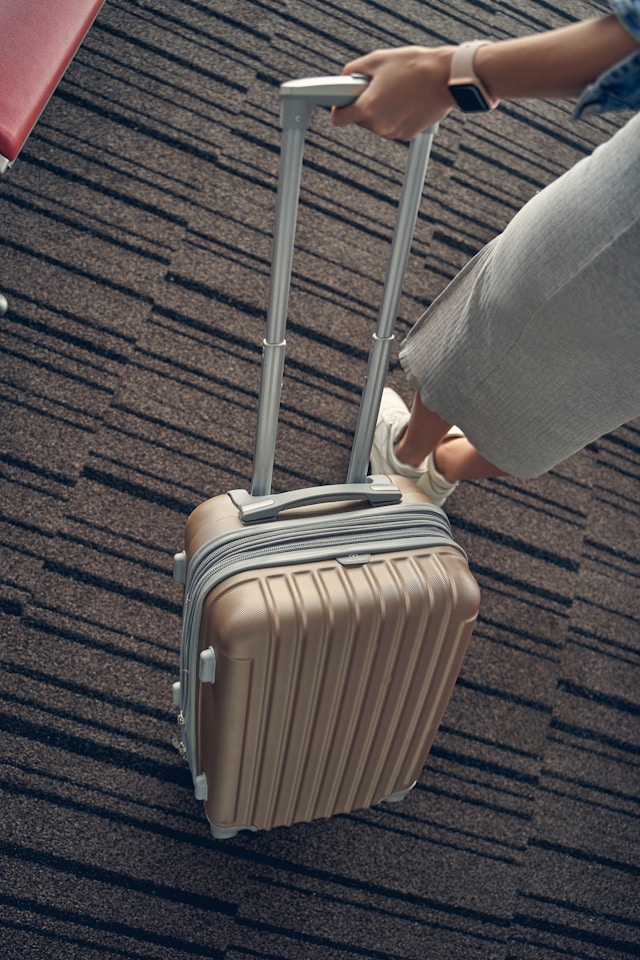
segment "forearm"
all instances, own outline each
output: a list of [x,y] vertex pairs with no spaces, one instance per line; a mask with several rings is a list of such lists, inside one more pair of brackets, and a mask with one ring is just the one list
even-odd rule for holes
[[[517,39],[485,44],[477,50],[474,64],[477,75],[492,96],[499,99],[569,97],[577,95],[606,70],[638,49],[640,45],[612,14],[576,23],[566,27]],[[369,86],[353,105],[333,110],[333,122],[339,125],[358,123],[385,137],[411,140],[420,130],[444,118],[455,104],[448,85],[455,46],[445,46],[430,48],[414,46],[374,52],[345,65],[344,73],[362,73],[372,77]]]
[[502,41],[481,47],[475,57],[475,71],[493,96],[500,99],[574,97],[609,67],[640,48],[640,44],[622,27],[614,14],[576,23],[567,27],[517,39]]

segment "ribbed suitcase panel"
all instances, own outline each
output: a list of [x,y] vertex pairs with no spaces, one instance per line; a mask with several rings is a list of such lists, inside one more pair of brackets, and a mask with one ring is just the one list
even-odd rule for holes
[[218,826],[255,826],[262,829],[327,816],[366,806],[411,784],[419,775],[459,670],[478,609],[478,588],[459,552],[441,546],[414,556],[382,555],[359,567],[345,567],[334,561],[239,575],[212,591],[205,604],[201,627],[200,648],[214,647],[217,659],[216,682],[198,686],[198,762],[208,781],[207,816]]

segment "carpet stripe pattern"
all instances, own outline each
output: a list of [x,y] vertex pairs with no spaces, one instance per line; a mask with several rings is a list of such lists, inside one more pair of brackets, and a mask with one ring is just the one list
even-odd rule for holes
[[[604,3],[474,2],[283,0],[108,0],[16,163],[0,184],[0,285],[11,307],[0,323],[0,478],[2,687],[0,949],[3,958],[294,960],[461,960],[623,960],[640,950],[639,865],[640,421],[623,426],[536,481],[497,480],[460,485],[447,509],[482,590],[481,618],[438,737],[415,790],[402,804],[214,843],[178,752],[171,688],[179,667],[180,593],[170,574],[187,515],[204,497],[250,483],[260,356],[267,299],[279,142],[277,83],[287,78],[340,72],[344,63],[375,47],[516,36],[603,11]],[[277,490],[338,481],[344,476],[406,156],[406,145],[377,139],[359,128],[336,132],[318,110],[308,137],[291,296],[287,362],[274,482]],[[437,134],[398,321],[398,341],[456,271],[539,189],[609,136],[625,117],[573,122],[569,103],[520,101],[478,120],[451,114]],[[395,351],[389,380],[408,399]]]

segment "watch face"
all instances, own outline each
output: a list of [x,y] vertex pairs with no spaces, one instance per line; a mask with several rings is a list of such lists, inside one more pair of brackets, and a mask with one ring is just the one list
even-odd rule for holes
[[449,87],[450,92],[463,112],[485,112],[490,110],[490,107],[479,88],[473,84],[458,84],[452,83]]

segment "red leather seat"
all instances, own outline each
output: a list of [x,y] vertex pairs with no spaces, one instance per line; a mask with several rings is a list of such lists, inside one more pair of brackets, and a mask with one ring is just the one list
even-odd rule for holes
[[0,0],[0,172],[14,161],[103,4],[105,0]]

